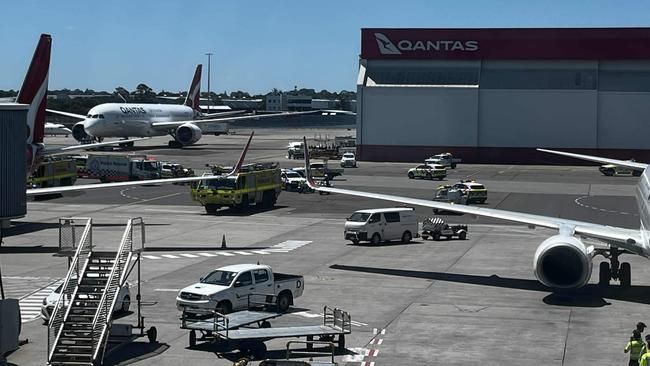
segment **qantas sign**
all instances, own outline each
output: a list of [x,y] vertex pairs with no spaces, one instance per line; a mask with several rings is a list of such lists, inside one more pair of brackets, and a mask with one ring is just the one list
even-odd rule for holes
[[471,52],[478,51],[479,47],[479,42],[475,40],[410,40],[404,39],[397,41],[397,43],[392,42],[387,36],[381,33],[374,33],[379,49],[380,53],[384,55],[400,55],[412,51],[443,52],[455,51],[466,52]]

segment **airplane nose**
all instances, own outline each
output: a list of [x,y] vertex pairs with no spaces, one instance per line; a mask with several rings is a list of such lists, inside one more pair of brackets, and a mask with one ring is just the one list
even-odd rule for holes
[[84,122],[83,126],[85,131],[90,135],[96,135],[94,134],[98,132],[98,121],[94,119],[86,119]]

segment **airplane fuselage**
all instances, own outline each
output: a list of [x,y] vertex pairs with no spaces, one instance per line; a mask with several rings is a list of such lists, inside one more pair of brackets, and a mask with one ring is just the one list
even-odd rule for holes
[[107,103],[93,107],[87,114],[86,119],[82,121],[84,129],[88,135],[96,137],[141,137],[162,136],[168,134],[167,130],[153,128],[152,124],[158,122],[164,122],[185,121],[195,119],[195,112],[192,108],[182,105],[153,104],[117,103]]

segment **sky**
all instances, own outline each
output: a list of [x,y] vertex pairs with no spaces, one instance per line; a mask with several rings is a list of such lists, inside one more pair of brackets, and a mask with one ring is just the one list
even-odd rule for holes
[[[142,82],[156,90],[180,91],[188,88],[196,64],[203,63],[207,70],[207,52],[213,52],[211,67],[211,90],[219,92],[241,90],[253,93],[265,93],[273,89],[313,88],[317,90],[356,90],[361,28],[461,28],[506,27],[650,27],[650,1],[602,1],[598,0],[530,1],[472,1],[454,0],[440,1],[336,0],[216,1],[212,0],[178,1],[108,1],[68,0],[64,1],[15,0],[4,3],[0,12],[0,89],[19,89],[40,34],[52,34],[53,42],[49,89],[88,89],[112,91],[119,85],[131,91]],[[208,89],[204,70],[202,90]]]

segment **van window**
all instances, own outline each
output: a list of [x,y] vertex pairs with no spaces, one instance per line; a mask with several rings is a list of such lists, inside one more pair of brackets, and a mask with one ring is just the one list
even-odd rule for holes
[[400,222],[400,216],[398,212],[388,212],[383,214],[386,222]]
[[368,218],[371,215],[368,213],[361,213],[357,212],[353,214],[352,214],[350,218],[348,218],[348,221],[355,222],[365,222]]
[[373,213],[368,222],[369,223],[373,223],[380,222],[380,214],[376,213],[374,215]]

